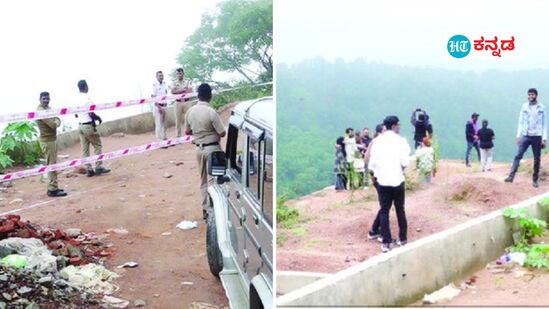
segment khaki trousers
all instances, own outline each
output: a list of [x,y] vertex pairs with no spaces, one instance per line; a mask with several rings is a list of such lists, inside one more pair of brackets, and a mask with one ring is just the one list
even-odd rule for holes
[[200,177],[200,187],[202,198],[202,208],[207,211],[208,205],[208,197],[207,193],[208,183],[207,160],[209,154],[215,151],[221,151],[221,147],[218,145],[213,145],[211,146],[207,146],[202,148],[200,147],[196,147],[196,156],[198,163],[198,169]]
[[167,118],[166,111],[165,107],[161,107],[163,112],[162,113],[158,110],[158,106],[154,105],[153,106],[153,115],[155,123],[155,134],[156,138],[158,141],[162,141],[167,139],[166,128],[167,130]]
[[[81,150],[83,157],[90,157],[90,143],[94,148],[94,154],[98,155],[102,153],[102,145],[99,133],[95,130],[94,126],[90,125],[79,125],[79,133],[81,148]],[[102,165],[102,161],[95,161],[95,167],[97,168]],[[87,169],[90,170],[92,169],[92,165],[88,163],[86,166]]]
[[[46,165],[49,165],[57,163],[57,150],[56,141],[51,141],[47,142],[41,141],[40,144],[46,160]],[[49,181],[47,189],[49,191],[54,191],[58,189],[57,172],[53,171],[54,172],[48,172],[48,179]]]
[[186,113],[194,104],[190,102],[176,102],[174,110],[175,112],[175,117],[176,135],[177,137],[181,137],[183,132],[182,131],[185,127],[185,117]]

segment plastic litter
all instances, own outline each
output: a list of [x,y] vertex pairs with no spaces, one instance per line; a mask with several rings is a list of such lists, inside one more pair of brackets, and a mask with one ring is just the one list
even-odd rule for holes
[[3,265],[14,268],[19,269],[26,267],[28,261],[28,257],[21,255],[16,254],[12,254],[7,256],[0,260],[0,264]]
[[181,221],[176,227],[180,229],[185,230],[193,229],[198,227],[198,225],[196,221]]
[[112,231],[112,233],[121,234],[127,234],[129,233],[126,229],[122,228],[113,228],[115,229],[110,229],[106,230],[107,233],[111,233]]
[[111,306],[111,307],[120,308],[127,308],[129,305],[129,301],[122,299],[106,295],[105,295],[102,300],[105,303]]
[[116,267],[120,269],[123,268],[134,268],[138,266],[138,263],[131,261],[129,262],[127,262],[121,265],[120,265]]
[[426,294],[423,299],[423,303],[426,304],[438,304],[444,301],[450,300],[460,294],[461,290],[457,288],[456,288],[451,284],[450,284],[430,294]]
[[496,260],[496,264],[500,265],[504,265],[508,263],[515,263],[521,266],[523,266],[526,259],[526,254],[522,252],[512,252],[514,253],[510,253],[502,255],[501,257]]
[[57,272],[57,260],[42,242],[40,239],[34,238],[26,238],[12,237],[0,241],[0,247],[16,252],[20,255],[26,256],[28,259],[25,268],[40,272],[46,273]]
[[88,264],[83,266],[74,266],[72,265],[62,269],[60,272],[61,276],[66,279],[71,286],[82,289],[95,294],[104,294],[108,295],[118,290],[118,287],[110,283],[111,280],[119,277],[119,275],[106,269],[105,267],[95,264]]

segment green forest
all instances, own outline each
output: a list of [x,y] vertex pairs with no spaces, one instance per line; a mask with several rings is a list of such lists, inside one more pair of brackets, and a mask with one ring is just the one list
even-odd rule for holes
[[508,72],[489,70],[480,73],[471,71],[455,71],[437,68],[400,66],[368,61],[364,59],[347,62],[340,60],[329,62],[319,57],[292,65],[282,64],[277,65],[277,192],[290,198],[305,195],[333,184],[334,147],[336,138],[343,135],[346,128],[351,127],[360,130],[367,127],[372,131],[388,114],[397,115],[401,121],[401,134],[412,142],[413,128],[410,122],[411,111],[417,107],[427,110],[433,125],[434,133],[440,144],[441,158],[463,160],[465,151],[465,124],[474,111],[480,114],[479,120],[487,119],[496,135],[494,161],[511,162],[516,152],[515,136],[520,106],[527,101],[527,88],[534,87],[539,90],[539,102],[549,104],[544,100],[549,78],[549,70],[533,70]]

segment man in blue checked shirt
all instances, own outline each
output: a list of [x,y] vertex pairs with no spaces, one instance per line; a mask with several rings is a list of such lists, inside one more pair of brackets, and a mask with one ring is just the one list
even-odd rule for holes
[[546,147],[547,143],[547,116],[545,106],[537,101],[538,91],[534,88],[528,89],[528,102],[523,104],[519,115],[516,140],[519,147],[518,152],[514,160],[511,171],[505,182],[512,182],[517,171],[521,160],[528,147],[532,146],[534,158],[533,186],[537,188],[539,186],[538,182],[539,178],[540,163],[541,149]]

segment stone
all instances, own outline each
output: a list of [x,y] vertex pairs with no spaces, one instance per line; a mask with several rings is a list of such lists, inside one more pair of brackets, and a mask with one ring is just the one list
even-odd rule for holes
[[1,274],[0,277],[0,281],[6,282],[7,280],[8,282],[8,276],[5,274]]
[[164,179],[165,178],[169,178],[168,179],[172,177],[172,174],[171,174],[167,172],[163,174]]
[[37,304],[33,302],[31,303],[24,308],[26,309],[40,309],[40,306]]
[[12,296],[10,294],[3,292],[5,293],[2,293],[3,298],[8,301],[11,301],[12,300]]
[[137,307],[142,307],[146,306],[146,302],[144,300],[138,299],[134,301],[134,306]]
[[67,154],[58,154],[58,158],[63,159],[68,159],[70,156]]
[[144,198],[147,196],[144,194],[140,194],[139,196],[140,198]]
[[421,232],[423,230],[420,228],[416,228],[417,233],[418,232]]
[[30,293],[31,291],[32,293],[32,289],[26,286],[24,286],[20,288],[17,290],[17,294],[18,293],[22,295],[25,295]]
[[66,230],[65,229],[65,233],[69,236],[75,238],[79,236],[82,232],[81,229],[75,228],[70,228]]
[[160,235],[164,236],[169,236],[173,233],[169,232],[165,232]]
[[38,281],[39,284],[44,285],[51,285],[53,281],[53,277],[51,276],[47,276],[40,278]]
[[121,138],[125,136],[125,133],[121,132],[118,132],[111,135],[113,137]]
[[159,296],[161,295],[157,294],[152,295],[156,298],[161,297]]
[[7,306],[5,302],[1,302],[0,300],[0,309],[4,309],[8,307],[5,306]]

